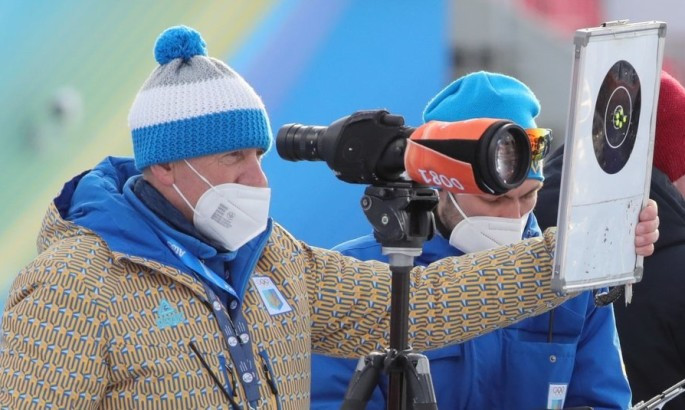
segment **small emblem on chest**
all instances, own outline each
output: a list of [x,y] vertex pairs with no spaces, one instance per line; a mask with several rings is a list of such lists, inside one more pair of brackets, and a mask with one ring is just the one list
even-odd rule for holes
[[269,277],[253,277],[252,280],[266,308],[270,315],[274,315],[288,312],[292,310],[285,298]]
[[162,299],[158,308],[157,309],[157,326],[161,329],[168,327],[176,326],[181,323],[185,320],[183,313],[174,308],[166,299]]

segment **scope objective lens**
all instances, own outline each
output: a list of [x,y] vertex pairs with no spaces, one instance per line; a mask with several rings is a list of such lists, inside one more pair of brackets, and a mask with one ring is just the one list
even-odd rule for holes
[[495,170],[501,180],[507,184],[512,183],[517,175],[519,167],[520,158],[517,154],[517,150],[515,138],[511,133],[507,131],[496,141],[495,154]]

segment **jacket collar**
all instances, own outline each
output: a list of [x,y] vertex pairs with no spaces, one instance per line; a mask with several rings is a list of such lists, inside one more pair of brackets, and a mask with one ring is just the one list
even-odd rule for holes
[[[224,252],[219,259],[215,258],[219,253],[215,248],[163,221],[134,194],[132,189],[133,185],[140,177],[140,172],[136,169],[132,158],[107,157],[92,170],[85,172],[68,182],[54,202],[55,207],[63,219],[76,225],[92,231],[102,238],[117,258],[124,258],[160,271],[178,281],[185,283],[196,283],[193,289],[196,293],[203,294],[201,283],[197,282],[192,275],[188,275],[189,270],[166,245],[162,234],[170,236],[199,259],[211,259],[225,261],[230,259],[229,268],[234,289],[242,300],[248,281],[269,238],[272,227],[271,220],[264,232],[237,251],[234,256]],[[183,272],[185,277],[182,281],[177,276]]]

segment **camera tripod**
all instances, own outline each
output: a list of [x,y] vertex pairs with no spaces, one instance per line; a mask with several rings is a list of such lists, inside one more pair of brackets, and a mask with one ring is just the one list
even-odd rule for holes
[[389,386],[387,408],[393,410],[437,410],[437,405],[427,357],[412,350],[408,342],[408,317],[410,278],[409,273],[413,267],[414,258],[421,254],[424,241],[433,236],[433,211],[438,201],[437,191],[411,182],[394,182],[381,186],[367,186],[361,204],[367,218],[374,228],[374,236],[381,245],[383,253],[388,255],[392,275],[391,294],[390,347],[384,352],[373,352],[359,360],[357,367],[348,387],[341,409],[346,410],[364,409],[380,379],[381,373],[389,374]]

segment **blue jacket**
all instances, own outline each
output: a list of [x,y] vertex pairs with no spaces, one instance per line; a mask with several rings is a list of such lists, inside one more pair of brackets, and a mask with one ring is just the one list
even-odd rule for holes
[[[561,305],[550,313],[537,316],[466,342],[425,353],[429,359],[434,387],[439,409],[534,409],[561,408],[558,399],[564,396],[563,407],[591,406],[597,409],[626,409],[630,406],[631,393],[624,373],[612,307],[595,308],[592,292],[585,292]],[[356,360],[343,359],[314,355],[312,362],[312,409],[338,409],[356,365]],[[362,260],[388,260],[371,234],[339,245],[336,249]],[[442,237],[438,235],[424,244],[423,252],[414,262],[418,265],[425,265],[443,257],[463,254]],[[384,409],[387,392],[387,378],[374,393],[366,409]],[[539,236],[540,230],[532,213],[524,232],[524,238]]]

